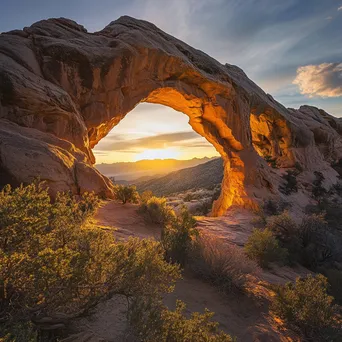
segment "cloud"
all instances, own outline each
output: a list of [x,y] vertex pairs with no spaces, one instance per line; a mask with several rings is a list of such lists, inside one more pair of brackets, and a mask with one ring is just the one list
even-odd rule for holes
[[310,65],[299,67],[297,70],[297,75],[293,83],[299,86],[300,92],[311,97],[337,97],[342,96],[342,63],[324,63],[317,65]]
[[101,147],[101,151],[109,151],[132,152],[138,152],[137,148],[138,149],[160,149],[171,146],[180,145],[184,145],[184,141],[188,141],[189,146],[191,146],[190,140],[196,140],[200,138],[198,134],[193,131],[187,131],[185,132],[181,132],[162,134],[131,140],[116,141]]
[[336,10],[341,11],[342,11],[342,6],[339,6],[341,7],[337,7],[339,8]]

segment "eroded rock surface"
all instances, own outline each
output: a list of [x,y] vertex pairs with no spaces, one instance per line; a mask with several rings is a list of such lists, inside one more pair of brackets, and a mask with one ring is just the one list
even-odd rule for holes
[[189,116],[189,122],[193,129],[213,144],[224,160],[224,177],[221,195],[214,208],[214,214],[222,214],[232,205],[252,206],[261,198],[280,195],[278,189],[280,176],[270,168],[264,158],[275,158],[279,166],[289,168],[298,162],[306,172],[323,171],[333,183],[338,173],[329,165],[340,160],[342,153],[342,122],[321,110],[306,105],[298,109],[287,109],[265,93],[247,77],[241,69],[230,64],[223,65],[204,53],[193,48],[160,30],[151,23],[122,16],[99,32],[89,34],[85,28],[68,19],[51,19],[38,22],[30,27],[0,34],[0,169],[1,183],[27,183],[37,176],[48,182],[52,192],[70,189],[76,194],[92,190],[105,197],[110,197],[112,193],[110,181],[91,166],[96,162],[91,149],[140,102],[149,102],[167,105]]

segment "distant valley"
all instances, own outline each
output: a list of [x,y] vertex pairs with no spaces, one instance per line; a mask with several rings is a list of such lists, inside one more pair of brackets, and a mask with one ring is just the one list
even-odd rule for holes
[[148,180],[157,176],[161,176],[166,175],[172,172],[206,163],[207,162],[218,158],[216,157],[209,158],[205,157],[203,158],[195,158],[188,160],[165,159],[145,160],[134,162],[121,162],[109,164],[99,164],[95,166],[100,172],[108,177],[114,177],[116,182],[121,183],[130,183],[134,180],[134,183]]

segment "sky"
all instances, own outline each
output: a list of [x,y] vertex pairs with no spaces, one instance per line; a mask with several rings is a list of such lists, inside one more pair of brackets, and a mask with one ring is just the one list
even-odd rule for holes
[[[90,32],[101,30],[112,21],[123,15],[128,15],[153,22],[158,27],[192,46],[205,52],[222,63],[235,64],[242,68],[251,79],[287,107],[297,108],[304,104],[312,105],[323,109],[335,116],[342,117],[342,0],[133,0],[0,0],[0,31],[6,31],[30,25],[34,22],[51,17],[68,17],[83,25]],[[162,149],[166,150],[165,156],[173,156],[183,159],[195,156],[212,155],[216,152],[204,139],[195,135],[187,123],[187,116],[169,108],[150,104],[140,104],[95,147],[97,162],[131,160],[158,155]]]

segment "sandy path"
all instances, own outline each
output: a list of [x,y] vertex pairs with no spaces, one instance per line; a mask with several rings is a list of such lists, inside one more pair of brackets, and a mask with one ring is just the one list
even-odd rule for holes
[[115,236],[121,239],[125,239],[129,236],[134,236],[142,238],[153,237],[159,240],[160,236],[161,228],[156,225],[146,223],[142,216],[137,212],[138,206],[133,204],[127,203],[124,205],[114,201],[107,201],[102,203],[94,218],[94,222],[93,223],[109,229],[115,230]]
[[[215,313],[214,320],[220,323],[220,328],[233,336],[236,336],[238,341],[245,342],[266,342],[291,341],[278,331],[268,314],[268,305],[266,300],[261,299],[257,300],[251,296],[240,294],[223,294],[216,288],[188,274],[176,284],[175,292],[165,297],[165,303],[173,310],[177,298],[187,303],[187,312],[199,311],[203,312],[206,307]],[[93,339],[90,341],[101,341],[118,342],[135,341],[127,334],[126,301],[123,297],[116,297],[99,305],[94,315],[78,321],[76,330],[90,332]],[[160,227],[147,224],[137,210],[137,206],[129,204],[124,205],[112,201],[103,203],[95,217],[95,223],[107,229],[115,229],[115,235],[123,239],[129,236],[136,236],[141,238],[150,237],[160,238]],[[199,218],[199,228],[209,231],[227,241],[242,246],[253,228],[250,222],[252,216],[248,213],[241,212],[220,218]],[[297,274],[291,268],[283,268],[282,271],[277,269],[270,272],[263,272],[261,279],[273,283],[282,283],[288,280],[293,280]]]

